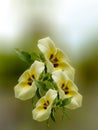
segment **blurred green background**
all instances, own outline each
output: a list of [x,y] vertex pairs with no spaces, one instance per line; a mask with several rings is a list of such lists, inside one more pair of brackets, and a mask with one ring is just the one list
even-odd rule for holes
[[[80,1],[76,0],[57,0],[59,1],[53,0],[20,0],[1,0],[0,3],[0,130],[74,130],[98,130],[98,2],[95,0],[84,0]],[[80,93],[83,95],[83,104],[81,108],[75,110],[69,111],[70,120],[66,117],[62,120],[59,112],[56,117],[56,123],[50,122],[50,127],[48,128],[45,122],[41,123],[32,120],[32,113],[31,115],[32,107],[31,100],[25,101],[25,102],[15,99],[13,89],[16,84],[19,77],[28,67],[26,63],[21,61],[17,56],[15,52],[15,48],[19,48],[26,51],[32,52],[32,50],[36,50],[37,41],[42,38],[46,37],[48,36],[54,41],[56,46],[62,49],[69,57],[72,64],[76,70],[75,78],[75,82],[79,88]]]

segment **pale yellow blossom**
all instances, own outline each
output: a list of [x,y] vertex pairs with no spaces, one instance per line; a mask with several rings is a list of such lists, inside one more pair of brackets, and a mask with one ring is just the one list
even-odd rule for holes
[[32,111],[33,119],[39,121],[43,121],[48,119],[50,115],[52,107],[54,101],[57,96],[57,91],[55,90],[49,89],[46,94],[46,95],[41,98],[40,99],[37,103],[36,106],[36,108]]
[[22,100],[26,100],[31,98],[35,95],[37,88],[35,84],[35,80],[37,80],[42,72],[43,72],[44,68],[44,64],[42,62],[36,61],[31,65],[30,69],[26,70],[21,76],[18,81],[18,83],[14,88],[15,93],[15,97]]
[[55,45],[53,41],[48,37],[47,37],[45,38],[44,38],[38,41],[38,46],[40,50],[44,55],[46,59],[47,62],[46,63],[49,70],[50,71],[57,70],[61,69],[65,71],[68,76],[73,80],[74,79],[74,75],[75,71],[73,67],[68,63],[69,59],[68,58],[64,53],[63,51],[55,47]]
[[74,81],[71,81],[68,77],[63,71],[59,70],[57,71],[55,71],[52,73],[52,77],[55,82],[57,85],[59,93],[60,98],[62,99],[71,98],[71,100],[70,104],[69,104],[66,106],[64,106],[70,109],[74,109],[80,107],[82,103],[82,96],[79,94],[77,86],[72,82]]

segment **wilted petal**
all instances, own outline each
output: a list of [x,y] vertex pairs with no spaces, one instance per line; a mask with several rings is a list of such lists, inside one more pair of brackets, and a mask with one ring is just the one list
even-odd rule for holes
[[32,112],[33,116],[33,119],[39,121],[43,121],[48,119],[50,115],[51,111],[52,105],[54,101],[57,96],[57,91],[55,90],[49,89],[45,96],[43,97],[37,102],[36,107]]

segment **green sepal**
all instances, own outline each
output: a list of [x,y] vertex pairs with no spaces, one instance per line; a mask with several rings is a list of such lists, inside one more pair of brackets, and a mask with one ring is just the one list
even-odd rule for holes
[[50,88],[53,89],[54,89],[54,87],[53,83],[47,80],[45,82],[46,86],[50,89]]
[[40,91],[39,93],[39,88],[37,88],[36,94],[38,98],[41,98]]
[[53,121],[55,122],[54,111],[54,107],[53,109],[52,107],[50,116],[52,120]]
[[39,56],[40,56],[41,61],[45,62],[46,61],[44,55],[40,52]]
[[72,97],[68,98],[67,98],[63,100],[62,101],[62,102],[60,106],[62,107],[69,104],[71,101],[71,99]]
[[43,89],[45,91],[49,90],[46,88],[46,86],[43,81],[37,81],[35,82],[36,86],[40,89]]
[[51,74],[49,73],[45,73],[43,76],[43,81],[48,80],[52,81]]

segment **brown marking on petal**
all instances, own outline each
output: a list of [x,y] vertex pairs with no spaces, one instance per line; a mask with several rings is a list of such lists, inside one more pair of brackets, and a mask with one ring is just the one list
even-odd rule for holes
[[69,89],[68,86],[65,86],[64,82],[61,87],[65,94],[67,95],[69,93]]
[[34,73],[32,76],[33,79],[35,79]]
[[27,84],[31,86],[33,81],[29,76]]
[[55,63],[57,64],[54,63],[54,65],[53,63],[54,67],[58,67],[59,64]]
[[28,81],[32,81],[32,80],[29,76]]
[[66,96],[68,93],[69,95],[69,91],[65,91]]
[[43,104],[43,108],[46,109],[47,109],[47,108],[49,104],[49,100],[48,100]]
[[58,62],[58,58],[56,56],[53,61],[56,62]]
[[28,86],[29,84],[31,87],[32,83],[33,82],[28,82]]
[[68,90],[69,89],[67,85],[65,89]]
[[63,89],[65,86],[64,82],[61,87]]
[[51,54],[49,59],[51,60],[54,56],[55,55]]

